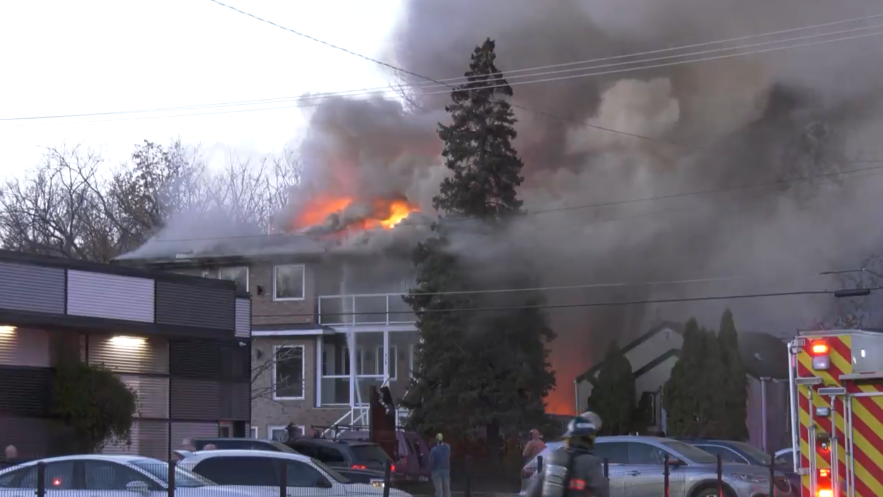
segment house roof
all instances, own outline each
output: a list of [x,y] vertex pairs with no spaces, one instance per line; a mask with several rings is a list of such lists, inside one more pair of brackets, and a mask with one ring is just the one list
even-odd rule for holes
[[[672,330],[678,333],[682,332],[683,325],[668,321],[663,321],[646,332],[622,348],[622,353],[624,354],[632,350],[657,334],[665,330]],[[601,361],[585,372],[576,378],[577,382],[586,380],[593,382],[596,373],[600,370],[605,361]],[[635,371],[635,377],[639,376]]]
[[[757,332],[739,332],[739,351],[748,374],[756,378],[767,377],[781,379],[788,377],[788,358],[784,340],[767,333]],[[624,354],[638,346],[660,332],[667,329],[682,333],[682,325],[666,321],[652,328],[627,345],[621,350]],[[648,372],[667,359],[673,356],[679,356],[679,350],[671,349],[661,354],[656,358],[632,373],[637,378]],[[594,384],[596,380],[596,375],[604,365],[603,360],[576,378],[576,382],[587,381]]]

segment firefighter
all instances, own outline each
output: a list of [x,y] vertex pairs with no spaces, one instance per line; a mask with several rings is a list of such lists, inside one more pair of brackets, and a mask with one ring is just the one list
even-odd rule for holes
[[586,412],[570,421],[564,437],[566,446],[552,452],[544,463],[541,473],[528,490],[525,497],[609,497],[609,483],[603,472],[601,460],[592,454],[595,437],[601,425],[601,418],[593,412]]

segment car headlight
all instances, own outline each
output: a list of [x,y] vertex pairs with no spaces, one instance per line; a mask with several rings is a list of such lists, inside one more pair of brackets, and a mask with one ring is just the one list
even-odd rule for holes
[[736,479],[747,482],[761,484],[768,484],[770,479],[766,478],[768,477],[751,474],[735,473],[728,475]]

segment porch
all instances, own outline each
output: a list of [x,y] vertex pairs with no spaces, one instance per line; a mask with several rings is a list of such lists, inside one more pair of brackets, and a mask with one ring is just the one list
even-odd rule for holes
[[[347,409],[347,413],[333,424],[368,427],[368,407],[372,388],[388,386],[396,403],[406,394],[415,366],[415,348],[419,341],[419,335],[415,326],[416,319],[410,308],[402,299],[403,293],[320,296],[317,300],[317,321],[329,331],[317,339],[316,407]],[[407,415],[406,410],[398,409],[398,419],[402,423]]]

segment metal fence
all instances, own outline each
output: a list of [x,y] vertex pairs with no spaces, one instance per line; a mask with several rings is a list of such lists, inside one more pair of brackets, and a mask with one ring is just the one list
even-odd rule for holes
[[[682,467],[666,458],[662,465],[623,465],[611,464],[607,458],[603,460],[603,474],[609,480],[611,495],[633,495],[665,497],[691,495],[711,495],[731,497],[766,495],[775,497],[801,495],[798,481],[793,482],[775,466],[775,458],[770,456],[770,465],[761,468],[738,464],[735,470],[732,465],[725,466],[719,453],[714,472],[695,471],[695,467]],[[537,473],[541,472],[543,467],[542,457],[537,457]],[[745,468],[741,474],[738,465]]]

